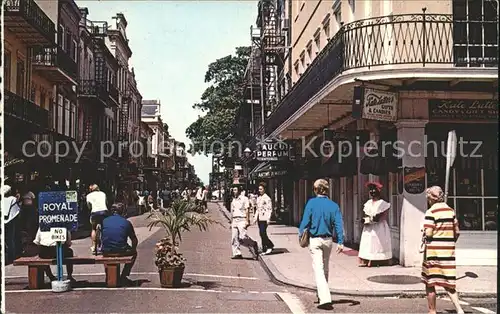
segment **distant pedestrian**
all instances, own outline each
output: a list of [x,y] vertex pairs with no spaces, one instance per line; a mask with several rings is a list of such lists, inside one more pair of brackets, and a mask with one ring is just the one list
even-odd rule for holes
[[460,233],[455,211],[444,202],[444,193],[439,186],[433,186],[426,190],[427,201],[430,207],[425,214],[424,226],[425,238],[425,246],[423,263],[422,268],[422,280],[426,286],[429,314],[436,314],[436,286],[443,287],[448,294],[456,309],[457,313],[465,313],[459,302],[458,294],[456,290],[456,269],[455,250],[456,242]]
[[267,232],[267,228],[271,218],[273,208],[271,198],[266,194],[265,189],[265,183],[260,183],[258,189],[259,195],[256,201],[256,208],[254,216],[254,223],[258,224],[262,247],[263,254],[269,254],[273,251],[274,246],[273,242],[269,239]]
[[258,246],[257,242],[250,238],[247,233],[247,229],[250,224],[249,210],[250,206],[248,198],[242,195],[239,187],[233,187],[233,199],[231,203],[231,207],[232,221],[231,225],[232,235],[232,252],[233,254],[232,259],[242,259],[242,254],[240,250],[240,245],[243,245],[249,248],[255,259],[258,259]]
[[205,186],[205,187],[202,192],[201,206],[202,205],[206,214],[207,212],[208,214],[208,196],[209,192],[208,190],[208,186]]
[[299,230],[299,240],[305,232],[309,232],[310,237],[309,248],[312,258],[314,275],[317,287],[318,305],[319,309],[329,310],[333,309],[331,296],[328,282],[329,276],[329,260],[333,242],[332,238],[334,230],[337,235],[338,243],[336,252],[339,254],[343,251],[343,219],[338,204],[329,199],[327,195],[329,190],[328,182],[323,179],[319,179],[314,182],[313,189],[316,197],[312,198],[306,203],[305,210]]

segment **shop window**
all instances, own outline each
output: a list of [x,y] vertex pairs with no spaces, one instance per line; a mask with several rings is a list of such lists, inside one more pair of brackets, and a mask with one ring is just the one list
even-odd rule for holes
[[489,169],[484,171],[484,195],[487,196],[497,196],[498,194],[498,169],[494,170]]
[[456,193],[455,195],[464,196],[476,196],[481,195],[481,172],[476,170],[459,168],[460,169],[455,169]]
[[391,207],[389,217],[389,222],[392,227],[400,227],[400,217],[401,213],[399,201],[400,188],[402,177],[401,171],[397,173],[390,173],[390,184],[389,188],[391,197],[389,201],[391,203]]

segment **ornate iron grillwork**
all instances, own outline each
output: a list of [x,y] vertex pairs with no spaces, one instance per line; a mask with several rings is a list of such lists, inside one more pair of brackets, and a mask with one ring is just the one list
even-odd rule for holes
[[49,129],[49,112],[45,109],[26,99],[9,91],[5,91],[5,101],[4,106],[5,114],[16,118],[32,124],[43,129]]
[[7,0],[3,1],[4,8],[6,17],[15,16],[20,16],[43,35],[47,39],[48,43],[53,43],[55,38],[56,31],[55,28],[55,24],[51,20],[37,4],[32,0]]
[[104,102],[106,102],[108,93],[107,92],[105,84],[103,84],[95,80],[81,80],[79,81],[78,90],[78,94],[82,96],[94,96],[98,98]]
[[48,66],[57,67],[63,70],[67,74],[76,80],[78,71],[77,65],[75,61],[60,47],[56,45],[56,47],[45,48],[35,49],[33,60],[33,65]]
[[478,23],[483,27],[494,23],[498,29],[498,19],[494,21],[457,21],[450,15],[424,14],[393,15],[361,20],[344,25],[320,53],[266,121],[265,127],[258,130],[257,135],[264,133],[269,134],[285,121],[332,80],[346,70],[365,67],[369,69],[376,66],[412,64],[416,67],[425,67],[430,64],[447,64],[451,67],[498,67],[498,35],[495,42],[485,42],[482,56],[466,57],[461,53],[462,39],[455,29],[457,23]]

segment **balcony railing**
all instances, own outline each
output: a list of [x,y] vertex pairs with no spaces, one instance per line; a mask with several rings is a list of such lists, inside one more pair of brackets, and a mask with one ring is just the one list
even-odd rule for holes
[[24,121],[32,124],[43,129],[49,129],[49,112],[45,109],[28,100],[9,91],[5,91],[5,101],[4,106],[5,114],[12,116]]
[[[4,0],[5,20],[6,25],[8,25],[11,17],[21,17],[41,34],[45,38],[47,43],[54,43],[56,31],[55,29],[55,25],[52,21],[36,3],[32,0]],[[26,40],[30,40],[27,36]]]
[[[424,13],[420,14],[387,16],[356,21],[343,26],[318,55],[267,120],[265,126],[265,133],[269,134],[285,121],[332,80],[346,70],[358,68],[365,68],[370,69],[377,66],[385,66],[410,65],[414,68],[419,67],[425,67],[432,64],[453,67],[498,67],[498,19],[494,21],[461,21],[454,19],[452,15],[444,15],[428,14]],[[461,29],[466,29],[472,24],[482,30],[485,36],[477,38],[470,34],[461,32]],[[261,135],[264,128],[256,132]]]
[[106,102],[108,94],[105,83],[102,83],[95,80],[81,80],[79,81],[78,90],[78,94],[82,96],[94,96],[100,99],[104,102]]
[[56,47],[44,48],[36,49],[33,59],[33,65],[55,67],[59,68],[75,80],[77,77],[77,64],[61,47],[57,46]]

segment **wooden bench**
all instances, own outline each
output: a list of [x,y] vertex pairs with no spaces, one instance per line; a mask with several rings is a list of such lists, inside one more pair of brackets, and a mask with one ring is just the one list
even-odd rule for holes
[[[119,283],[120,273],[120,264],[124,264],[131,263],[133,258],[132,256],[111,256],[113,257],[105,256],[94,256],[90,257],[72,257],[64,258],[63,263],[64,265],[69,264],[77,265],[92,264],[102,264],[105,266],[106,274],[106,283],[107,287],[117,287]],[[40,289],[44,283],[44,266],[51,265],[56,265],[57,263],[56,259],[43,259],[37,256],[33,257],[23,257],[16,259],[13,263],[14,266],[28,266],[28,283],[29,289]]]

